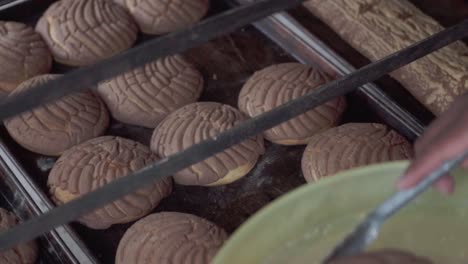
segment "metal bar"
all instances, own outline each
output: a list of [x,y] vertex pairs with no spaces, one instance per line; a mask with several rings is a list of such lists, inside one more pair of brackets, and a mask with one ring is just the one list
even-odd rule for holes
[[40,105],[60,98],[67,94],[75,92],[92,87],[98,83],[148,63],[158,58],[178,53],[219,36],[224,35],[250,23],[279,11],[298,5],[305,0],[259,0],[254,3],[238,7],[203,21],[189,29],[167,35],[147,42],[124,53],[105,60],[94,65],[80,68],[47,83],[38,85],[16,95],[5,99],[0,104],[0,121]]
[[3,11],[16,6],[30,1],[31,0],[8,0],[0,2],[0,11]]
[[126,177],[121,178],[110,183],[97,190],[87,194],[68,203],[57,207],[41,215],[11,229],[4,231],[0,236],[0,251],[9,248],[21,242],[27,241],[80,217],[82,215],[105,205],[153,182],[169,176],[182,169],[204,160],[221,151],[299,115],[338,96],[341,96],[356,89],[361,86],[439,49],[468,35],[468,19],[457,25],[446,29],[422,41],[370,64],[344,77],[322,86],[314,91],[254,118],[248,120],[220,134],[214,138],[192,146]]

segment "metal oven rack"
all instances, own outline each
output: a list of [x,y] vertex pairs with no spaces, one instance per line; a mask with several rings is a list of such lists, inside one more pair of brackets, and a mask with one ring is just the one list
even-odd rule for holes
[[[315,65],[333,76],[339,76],[346,75],[356,70],[352,65],[340,56],[287,12],[280,12],[267,18],[258,21],[252,24],[291,58],[303,63]],[[34,180],[29,171],[25,169],[20,157],[11,151],[11,145],[3,139],[0,142],[0,170],[2,187],[15,195],[3,194],[4,198],[21,218],[25,220],[34,216],[48,212],[54,207],[45,194],[44,189]],[[411,140],[420,135],[424,128],[424,124],[380,89],[376,84],[370,83],[359,88],[358,92],[367,99],[370,108],[379,113],[381,120],[394,128]],[[54,261],[61,261],[58,263],[99,263],[96,253],[89,250],[88,245],[81,240],[81,235],[77,235],[75,226],[67,226],[57,228],[42,239],[55,256]],[[297,156],[302,152],[301,148],[294,148],[290,151],[270,145],[271,152],[276,152],[269,156],[278,158],[279,153],[289,154]],[[0,7],[0,11],[7,12],[11,7],[17,9],[33,0],[5,1],[6,4]],[[231,5],[247,4],[250,0],[224,0]],[[287,187],[291,189],[298,185],[303,183],[299,180]],[[200,189],[182,189],[182,191],[198,193]],[[268,171],[259,169],[252,174],[266,173]],[[285,189],[275,195],[276,197],[288,190]],[[263,204],[256,207],[253,211],[264,205]],[[170,208],[171,202],[165,207]],[[267,198],[264,203],[270,202]],[[230,191],[224,189],[220,192]],[[297,157],[291,159],[297,161]],[[248,214],[254,213],[249,211]]]

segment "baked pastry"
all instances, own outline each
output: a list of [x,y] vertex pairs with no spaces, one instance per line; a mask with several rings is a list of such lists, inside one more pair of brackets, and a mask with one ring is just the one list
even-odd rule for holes
[[[172,113],[160,123],[154,132],[151,141],[151,148],[159,157],[164,158],[181,151],[193,145],[215,137],[220,133],[233,127],[247,118],[238,110],[230,106],[212,102],[200,102],[187,105]],[[175,183],[186,185],[200,185],[211,186],[228,184],[246,175],[255,165],[259,157],[264,151],[263,139],[260,135],[256,137],[248,139],[239,144],[228,149],[190,167],[178,172],[174,176]]]
[[173,111],[187,104],[192,103],[197,101],[203,89],[203,78],[196,68],[182,57],[177,55],[160,59],[141,67],[102,83],[98,86],[98,92],[108,107],[112,115],[115,119],[128,124],[137,125],[151,128],[155,128],[161,120]]
[[32,28],[24,24],[15,22],[4,21],[0,21],[0,44],[1,48],[0,57],[0,65],[0,92],[8,93],[15,89],[20,83],[34,76],[47,73],[50,71],[52,64],[52,56],[46,44],[39,34]]
[[209,8],[209,0],[114,0],[114,1],[127,9],[132,15],[138,24],[141,31],[147,34],[162,34],[177,31],[188,27],[194,24],[204,17]]
[[[64,153],[58,160],[49,174],[48,183],[50,193],[54,202],[58,204],[63,204],[103,186],[108,183],[137,171],[157,161],[156,155],[152,154],[149,148],[137,142],[119,137],[105,136],[90,140],[74,147]],[[165,178],[111,203],[82,217],[78,221],[90,228],[97,229],[105,229],[114,224],[126,223],[139,219],[153,210],[163,198],[167,197],[172,192],[172,182],[170,178]]]
[[151,263],[166,264],[174,263],[181,264],[209,264],[216,254],[227,238],[225,231],[214,224],[202,218],[188,214],[173,212],[163,212],[150,215],[140,220],[127,230],[119,244],[116,256],[116,264],[124,264],[128,263],[139,264],[153,264]]
[[107,0],[63,0],[55,2],[51,5],[39,20],[36,26],[36,30],[42,35],[50,49],[55,60],[66,65],[77,66],[81,66],[93,64],[103,59],[108,58],[130,48],[136,40],[138,28],[130,14],[123,8]]
[[[33,109],[6,120],[4,123],[9,133],[15,141],[28,150],[45,155],[56,156],[73,146],[92,138],[102,135],[108,127],[109,121],[108,113],[103,102],[89,90],[77,93],[71,94],[56,101]],[[44,83],[58,77],[58,75],[40,75],[22,83],[10,94],[12,95],[26,90],[40,83]]]
[[[328,82],[330,78],[316,68],[298,63],[285,63],[271,66],[257,72],[246,82],[241,91],[239,97],[239,109],[251,117],[254,117],[286,103],[310,92]],[[346,103],[344,97],[338,97],[301,115],[264,132],[265,139],[278,144],[287,145],[296,145],[307,144],[309,138],[318,132],[336,125],[345,109]]]
[[385,249],[367,253],[365,253],[354,256],[348,257],[342,257],[327,263],[328,264],[433,264],[430,260],[423,258],[415,256],[407,252],[391,249]]
[[404,160],[412,157],[412,146],[408,141],[396,132],[381,124],[367,123],[348,123],[317,134],[310,139],[302,158],[302,169],[305,179],[309,182],[316,181],[323,177],[335,174],[341,171],[361,166],[388,161],[400,160]]
[[[376,61],[399,50],[431,36],[444,29],[438,22],[424,13],[408,0],[380,0],[376,1],[362,0],[349,1],[345,0],[307,0],[305,5],[313,14],[327,24],[352,46],[372,61]],[[439,115],[447,109],[457,96],[468,92],[468,47],[463,42],[459,41],[421,58],[389,74],[397,80],[417,99],[436,115]]]
[[[20,244],[8,250],[0,252],[0,263],[11,264],[31,264],[35,263],[38,256],[38,247],[35,241],[31,241],[26,243]],[[8,211],[0,207],[0,231],[4,231],[13,227],[18,224],[18,220],[16,216]]]

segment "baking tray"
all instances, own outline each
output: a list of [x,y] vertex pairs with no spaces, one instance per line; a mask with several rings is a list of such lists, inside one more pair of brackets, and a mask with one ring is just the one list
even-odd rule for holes
[[[4,142],[0,140],[0,169],[0,207],[4,208],[15,213],[22,222],[50,209],[52,205],[27,175],[5,146]],[[90,263],[94,261],[92,256],[68,225],[56,229],[41,237],[37,241],[39,244],[39,253],[38,264],[55,263],[65,264],[86,263]]]
[[[203,74],[205,81],[205,89],[201,97],[201,101],[216,101],[236,106],[238,94],[244,82],[256,71],[272,64],[298,60],[302,62],[315,64],[334,76],[345,74],[355,69],[293,17],[284,12],[254,24],[259,30],[252,27],[247,27],[227,36],[213,40],[183,53]],[[283,194],[305,183],[300,170],[300,161],[304,146],[287,147],[267,143],[265,155],[261,158],[252,172],[244,178],[227,186],[214,187],[174,186],[174,190],[170,197],[166,198],[155,211],[179,211],[194,214],[212,221],[224,228],[231,233],[250,216],[266,204]],[[0,126],[0,155],[6,164],[3,168],[5,177],[4,182],[18,181],[18,186],[9,186],[12,191],[23,188],[30,199],[25,202],[39,208],[38,212],[47,211],[52,205],[47,197],[47,175],[56,158],[34,154],[22,148],[13,141],[4,128]],[[341,122],[379,122],[388,124],[412,141],[422,131],[423,123],[398,104],[375,84],[370,84],[347,96],[349,106]],[[115,225],[106,230],[91,230],[75,222],[61,230],[52,242],[61,242],[62,246],[57,249],[65,260],[74,261],[78,260],[82,263],[113,263],[116,249],[120,239],[125,231],[132,224]],[[53,1],[29,1],[0,12],[0,20],[15,20],[33,25],[42,12]],[[152,131],[141,127],[131,126],[112,121],[107,134],[120,136],[133,139],[148,145]],[[212,14],[226,10],[229,6],[220,1],[212,1]],[[62,73],[69,71],[71,67],[55,64],[53,72]],[[141,35],[140,43],[151,37]],[[395,86],[395,90],[404,92],[402,87]],[[228,4],[236,4],[229,0]]]

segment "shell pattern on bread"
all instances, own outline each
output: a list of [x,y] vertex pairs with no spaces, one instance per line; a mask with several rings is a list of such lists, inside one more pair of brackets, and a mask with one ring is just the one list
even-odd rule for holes
[[[119,137],[105,136],[90,140],[74,147],[63,154],[58,160],[50,172],[48,180],[49,190],[53,200],[58,204],[63,204],[99,188],[115,180],[129,175],[157,161],[157,157],[151,152],[149,148],[135,141]],[[159,204],[161,200],[169,195],[172,190],[172,179],[164,178],[106,205],[103,207],[85,215],[77,221],[93,229],[104,229],[114,224],[125,223],[139,219],[149,213]]]

